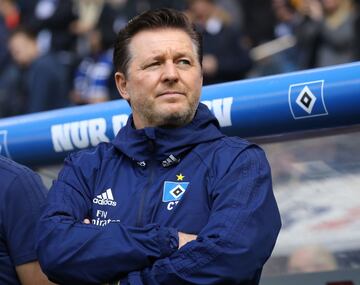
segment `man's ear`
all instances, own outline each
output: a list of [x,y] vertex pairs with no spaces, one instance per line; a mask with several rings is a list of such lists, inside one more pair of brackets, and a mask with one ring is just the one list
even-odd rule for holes
[[122,98],[129,102],[130,97],[127,92],[126,88],[126,84],[127,84],[126,78],[124,74],[120,72],[116,72],[115,75],[115,81],[117,89],[120,94]]

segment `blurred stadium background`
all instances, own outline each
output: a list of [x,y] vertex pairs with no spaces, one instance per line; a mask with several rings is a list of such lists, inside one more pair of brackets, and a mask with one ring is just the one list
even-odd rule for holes
[[0,5],[0,154],[11,157],[32,167],[39,172],[48,188],[56,177],[66,153],[111,139],[127,118],[129,110],[115,90],[111,55],[115,33],[137,14],[150,8],[169,7],[185,10],[204,36],[204,67],[205,85],[202,99],[219,119],[225,132],[245,137],[258,143],[265,149],[272,168],[274,188],[282,216],[283,227],[273,254],[265,267],[261,284],[360,284],[360,62],[360,1],[350,0],[151,0],[1,0]]

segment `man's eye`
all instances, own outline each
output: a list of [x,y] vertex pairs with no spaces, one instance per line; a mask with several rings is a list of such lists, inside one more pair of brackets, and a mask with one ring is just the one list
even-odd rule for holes
[[147,68],[151,67],[155,67],[161,64],[159,63],[161,62],[155,61],[157,62],[153,62],[149,64],[146,66]]
[[190,65],[190,61],[186,59],[180,59],[178,62],[178,64],[183,65]]

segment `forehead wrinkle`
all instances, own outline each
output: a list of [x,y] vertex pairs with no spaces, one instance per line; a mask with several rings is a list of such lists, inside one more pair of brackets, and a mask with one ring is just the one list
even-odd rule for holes
[[[185,57],[186,56],[192,57],[195,61],[199,61],[198,56],[198,48],[196,44],[191,37],[184,32],[185,31],[175,29],[174,31],[181,33],[180,39],[174,37],[166,38],[166,35],[160,37],[158,35],[162,33],[163,31],[168,32],[168,30],[160,29],[158,34],[156,30],[150,30],[142,31],[138,34],[130,41],[129,48],[130,56],[129,60],[129,64],[133,64],[135,59],[135,61],[139,60],[143,62],[154,58],[155,57],[164,55],[164,49],[161,48],[161,46],[165,46],[165,53],[169,53],[170,49],[177,50],[178,54],[184,53]],[[150,33],[154,33],[155,32],[154,36],[150,36]]]
[[[164,34],[165,38],[159,35],[164,31],[165,33],[171,31],[166,29],[164,30],[160,29],[158,34],[156,30],[143,31],[136,35],[134,37],[131,41],[129,47],[131,51],[132,55],[138,57],[139,54],[143,53],[147,55],[151,54],[151,56],[164,53],[164,49],[160,48],[163,46],[167,49],[175,47],[176,50],[180,49],[179,50],[185,53],[185,51],[189,50],[187,53],[193,52],[196,57],[197,55],[197,47],[189,35],[187,35],[184,31],[176,29],[172,31],[179,34],[181,36],[174,37],[174,35],[169,33],[168,35]],[[146,45],[141,44],[143,40],[142,37],[144,37],[147,33]],[[155,36],[148,36],[152,33],[155,33]]]
[[[162,39],[158,40],[153,40],[147,41],[146,45],[142,46],[142,50],[146,50],[147,52],[158,53],[162,53],[165,51],[167,52],[171,50],[180,50],[184,51],[187,50],[191,50],[195,52],[195,45],[191,40],[189,43],[176,39]],[[188,44],[191,43],[191,45]]]
[[177,58],[185,56],[191,56],[191,52],[190,54],[189,51],[185,50],[175,50],[170,47],[165,50],[162,50],[154,51],[151,57],[155,59],[168,58],[173,58],[171,57]]

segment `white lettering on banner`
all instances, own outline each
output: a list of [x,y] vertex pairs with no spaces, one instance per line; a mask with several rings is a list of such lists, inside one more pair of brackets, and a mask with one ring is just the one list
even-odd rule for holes
[[109,142],[109,140],[105,133],[106,131],[106,120],[103,118],[94,118],[96,119],[86,120],[80,121],[56,125],[51,126],[51,133],[52,141],[55,152],[58,152],[74,150],[76,148],[85,148],[91,146],[95,146],[101,142]]
[[211,101],[206,100],[201,102],[204,104],[209,108],[209,110],[213,112],[215,116],[218,120],[221,127],[223,127],[232,126],[231,115],[231,109],[233,101],[233,97],[226,97],[224,98],[211,100]]
[[120,114],[122,115],[116,115],[112,117],[112,121],[114,136],[116,136],[118,132],[119,132],[121,128],[125,126],[127,122],[129,116],[124,114]]
[[55,152],[59,152],[73,150],[74,148],[71,142],[70,137],[70,123],[65,123],[67,124],[59,125],[55,125],[51,126],[51,133],[52,141]]
[[106,120],[103,118],[97,118],[99,119],[95,119],[89,120],[89,135],[91,143],[92,146],[96,146],[98,144],[102,142],[109,142],[109,140],[105,133],[106,133]]
[[90,145],[89,144],[89,138],[87,134],[88,125],[88,121],[84,119],[84,121],[70,123],[70,135],[73,143],[76,148],[85,148]]
[[[55,152],[62,152],[85,148],[92,146],[95,146],[102,142],[108,142],[110,141],[106,134],[107,126],[105,118],[96,118],[88,120],[76,121],[51,126],[51,136],[53,147]],[[221,127],[225,127],[232,126],[231,115],[231,110],[233,101],[233,97],[227,97],[219,99],[209,100],[202,101],[214,114],[218,120]],[[126,125],[129,116],[126,113],[112,116],[112,129],[115,137],[120,129]],[[172,208],[172,204],[168,207]]]

